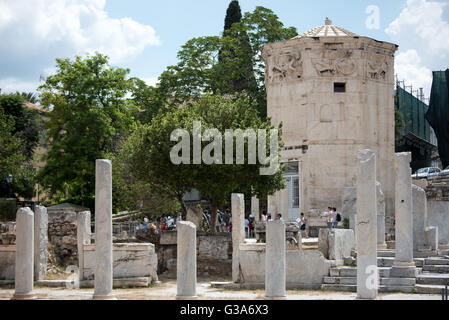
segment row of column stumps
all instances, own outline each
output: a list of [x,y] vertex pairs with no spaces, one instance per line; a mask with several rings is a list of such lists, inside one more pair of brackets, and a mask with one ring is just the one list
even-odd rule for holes
[[[370,150],[359,150],[358,159],[356,236],[357,262],[357,299],[376,299],[378,294],[377,249],[377,219],[376,164],[375,153]],[[93,299],[115,299],[113,292],[112,207],[112,168],[110,160],[96,160],[95,207],[96,261]],[[397,153],[395,162],[396,182],[396,256],[392,271],[397,277],[405,276],[403,272],[416,274],[416,268],[413,262],[413,245],[412,236],[413,232],[411,184],[410,153]],[[29,208],[20,208],[17,213],[17,226],[15,284],[15,293],[13,299],[31,299],[35,297],[33,291],[34,253],[34,212]],[[285,224],[279,220],[267,222],[265,271],[266,298],[285,298],[286,282]],[[178,244],[177,286],[179,299],[196,297],[196,226],[189,222],[181,222],[178,231]],[[234,282],[241,282],[239,256],[239,246],[245,240],[244,225],[244,196],[240,194],[232,194],[232,214],[233,228],[232,232],[233,248],[232,278]]]
[[[376,299],[378,295],[379,278],[377,263],[378,221],[376,216],[378,189],[376,193],[376,160],[375,153],[370,150],[359,150],[358,155],[357,192],[356,237],[357,263],[357,299]],[[413,258],[413,232],[411,167],[410,169],[411,156],[410,152],[396,154],[395,163],[395,202],[396,222],[395,226],[396,236],[395,261],[390,271],[390,277],[417,277],[417,270]]]

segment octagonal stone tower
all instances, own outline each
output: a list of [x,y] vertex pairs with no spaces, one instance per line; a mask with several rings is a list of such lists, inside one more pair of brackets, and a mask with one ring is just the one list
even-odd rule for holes
[[[285,144],[282,154],[282,161],[288,163],[289,168],[297,168],[297,183],[289,190],[288,195],[280,196],[285,190],[268,200],[271,210],[284,210],[283,215],[290,220],[301,212],[323,211],[329,206],[334,206],[341,210],[341,202],[343,187],[356,186],[357,152],[362,149],[370,149],[376,153],[377,175],[385,194],[387,215],[393,216],[394,206],[394,171],[395,149],[394,96],[394,54],[399,46],[384,42],[361,36],[334,25],[326,18],[325,25],[315,28],[292,39],[265,45],[263,52],[263,57],[266,63],[266,82],[268,105],[268,114],[272,119],[273,126],[283,122],[283,137]],[[296,212],[291,206],[296,201]]]

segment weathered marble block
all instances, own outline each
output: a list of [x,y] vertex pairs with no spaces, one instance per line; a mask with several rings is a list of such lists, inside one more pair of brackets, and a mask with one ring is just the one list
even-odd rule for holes
[[237,283],[241,281],[241,274],[239,264],[239,250],[240,244],[244,242],[245,238],[245,234],[244,221],[245,215],[244,194],[232,194],[231,200],[232,204],[232,243],[233,247],[232,264],[232,280]]
[[48,219],[47,208],[42,206],[36,206],[35,210],[34,219],[34,280],[37,281],[46,279],[47,271],[48,247]]
[[[151,277],[151,283],[158,281],[157,270],[157,256],[155,252],[155,246],[150,243],[117,243],[113,245],[113,279],[126,278]],[[95,245],[84,245],[84,262],[82,278],[87,280],[94,279],[95,261]]]
[[177,223],[177,235],[178,239],[177,250],[177,298],[179,299],[196,298],[197,269],[196,238],[196,226],[191,222],[185,222],[181,221]]
[[269,298],[276,298],[285,297],[286,293],[286,251],[285,228],[284,222],[280,220],[267,221],[266,246],[265,271],[265,296]]
[[13,299],[29,299],[34,298],[33,289],[34,281],[33,283],[34,255],[34,213],[30,208],[26,207],[18,209],[16,217],[17,229],[16,233],[17,237],[16,242],[15,273],[15,291]]
[[111,160],[96,160],[95,202],[95,278],[94,299],[108,299],[113,298],[112,289],[113,291],[113,256],[112,233],[112,167]]

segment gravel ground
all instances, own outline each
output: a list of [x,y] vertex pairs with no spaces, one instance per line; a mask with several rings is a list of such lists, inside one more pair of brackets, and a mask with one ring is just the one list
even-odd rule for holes
[[[117,299],[130,300],[174,300],[176,296],[176,281],[163,281],[159,284],[150,288],[128,289],[113,289]],[[212,288],[208,282],[199,282],[197,288],[198,300],[260,300],[264,299],[264,290],[228,290]],[[35,293],[39,299],[48,300],[83,300],[92,299],[93,289],[76,289],[35,287]],[[296,290],[287,290],[287,300],[352,300],[356,299],[356,293],[322,291]],[[441,300],[441,296],[437,295],[401,294],[402,293],[388,294],[381,294],[379,296],[379,300]],[[14,289],[4,289],[0,288],[0,300],[11,299],[14,293]]]

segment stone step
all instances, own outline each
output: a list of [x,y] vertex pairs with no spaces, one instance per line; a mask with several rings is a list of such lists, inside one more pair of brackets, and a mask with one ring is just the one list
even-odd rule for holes
[[355,277],[324,277],[323,280],[323,284],[335,284],[352,285],[356,285],[357,283],[357,278]]
[[[336,268],[331,268],[329,273],[330,277],[356,277],[357,275],[357,268],[347,267],[334,267]],[[379,276],[382,278],[388,278],[390,269],[389,267],[378,267]]]
[[449,265],[449,259],[439,258],[426,258],[425,261],[425,265]]
[[[383,286],[414,286],[416,282],[417,281],[413,278],[380,278],[380,285]],[[357,283],[357,278],[355,277],[324,277],[323,279],[323,283],[326,284],[335,284],[352,285],[356,285]]]
[[395,257],[395,252],[394,250],[382,249],[383,250],[378,250],[377,252],[377,256],[380,257]]
[[[322,290],[327,291],[338,291],[353,292],[357,292],[357,285],[341,284],[323,284],[321,287]],[[396,292],[411,293],[415,291],[415,286],[398,286],[382,285],[378,288],[380,292]]]
[[449,265],[424,265],[422,269],[422,271],[437,273],[449,273]]
[[389,267],[393,266],[393,265],[395,258],[393,257],[378,257],[377,259],[377,263],[378,267]]
[[323,284],[321,287],[322,290],[327,291],[336,291],[353,292],[357,292],[357,286],[355,285],[334,284]]
[[414,258],[421,258],[436,257],[438,256],[438,252],[436,251],[418,251],[413,253]]
[[445,274],[421,274],[423,275],[419,275],[416,279],[416,284],[431,285],[442,285],[449,284],[449,275]]
[[419,294],[439,294],[441,295],[443,290],[445,286],[441,285],[420,284],[416,284],[415,287],[415,292]]

